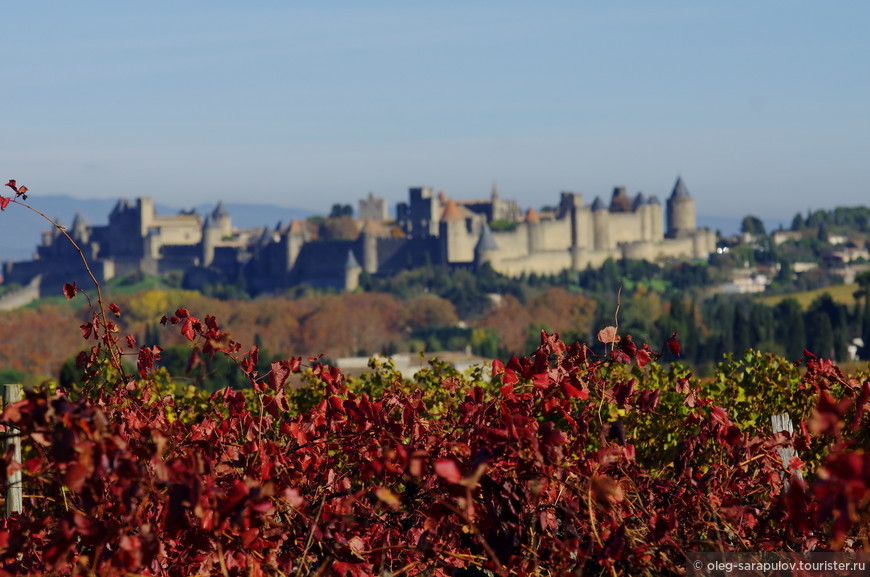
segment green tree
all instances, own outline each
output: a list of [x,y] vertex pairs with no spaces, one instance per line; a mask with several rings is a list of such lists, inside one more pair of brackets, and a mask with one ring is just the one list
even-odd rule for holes
[[349,204],[341,204],[337,203],[332,205],[331,210],[329,214],[329,218],[338,218],[344,216],[353,217],[353,207]]
[[783,347],[786,357],[792,360],[796,360],[802,357],[804,348],[808,347],[803,312],[797,300],[793,298],[788,298],[779,302],[773,309],[775,322],[774,338]]
[[[813,302],[808,309],[807,314],[810,320],[806,322],[808,339],[811,345],[818,347],[818,351],[811,349],[814,353],[837,360],[842,360],[846,358],[846,349],[850,327],[847,307],[834,301],[830,294],[824,293]],[[817,337],[813,334],[817,328],[821,332],[821,336]],[[827,328],[823,319],[827,319]]]
[[766,234],[764,222],[759,218],[752,215],[748,215],[743,218],[741,225],[741,233],[754,235],[755,236],[762,236]]
[[22,371],[15,369],[0,369],[0,385],[9,384],[21,384],[25,382],[27,378],[27,374]]
[[58,383],[61,387],[67,390],[76,390],[80,386],[84,374],[82,369],[77,366],[76,357],[71,357],[64,362],[59,372]]
[[861,350],[861,358],[865,360],[870,359],[870,272],[865,272],[858,275],[855,280],[859,287],[855,294],[856,299],[862,304],[860,319],[860,335],[864,345]]
[[805,223],[803,217],[800,213],[796,213],[794,217],[791,225],[790,230],[795,231],[802,231],[805,227]]

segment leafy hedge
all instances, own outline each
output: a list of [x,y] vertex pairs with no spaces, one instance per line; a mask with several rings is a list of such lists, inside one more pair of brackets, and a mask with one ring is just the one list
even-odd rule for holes
[[[260,374],[256,347],[244,354],[210,316],[204,322],[182,309],[170,318],[195,345],[192,355],[228,354],[253,384],[248,392],[223,389],[207,398],[188,389],[176,393],[154,365],[160,348],[139,348],[139,378],[122,377],[97,356],[84,356],[93,380],[78,391],[33,391],[3,413],[3,424],[22,435],[25,447],[24,463],[7,462],[6,472],[24,469],[25,509],[0,525],[0,565],[4,574],[195,575],[461,575],[487,570],[502,575],[613,574],[670,574],[680,572],[687,551],[860,549],[867,540],[870,469],[865,409],[870,385],[845,376],[829,362],[807,355],[804,375],[782,360],[753,353],[741,360],[725,362],[713,382],[702,382],[676,365],[667,370],[640,356],[632,343],[614,338],[609,355],[596,356],[583,344],[568,345],[545,332],[533,356],[493,362],[492,378],[479,372],[466,377],[437,362],[409,383],[384,364],[352,384],[335,368],[297,358],[276,362]],[[795,437],[772,433],[764,420],[774,408],[767,400],[782,402],[801,417]],[[797,448],[800,456],[785,468],[776,449]],[[304,387],[291,386],[301,375]]]

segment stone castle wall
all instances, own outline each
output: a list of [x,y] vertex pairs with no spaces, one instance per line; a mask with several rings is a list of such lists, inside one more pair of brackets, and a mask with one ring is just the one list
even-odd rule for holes
[[[667,205],[667,216],[656,198],[630,197],[618,186],[609,207],[600,198],[585,206],[581,194],[563,192],[557,209],[540,216],[530,209],[524,218],[515,202],[500,200],[494,188],[490,207],[485,200],[463,205],[428,187],[410,188],[409,201],[398,206],[396,223],[365,227],[357,239],[342,241],[312,241],[308,226],[298,221],[284,228],[235,231],[221,203],[205,220],[194,214],[157,216],[151,199],[141,198],[134,203],[121,199],[110,215],[108,226],[89,227],[79,219],[72,230],[99,281],[143,271],[157,275],[180,269],[194,279],[210,279],[230,283],[242,278],[254,293],[282,290],[298,283],[346,289],[349,254],[365,273],[386,275],[429,264],[465,269],[488,261],[495,270],[511,277],[526,274],[557,274],[564,270],[600,266],[608,259],[628,258],[655,261],[704,258],[717,247],[714,232],[695,228],[695,204],[679,178]],[[35,260],[4,265],[4,281],[28,285],[37,276],[41,294],[56,294],[63,282],[82,279],[81,264],[65,240],[55,232],[45,234]],[[382,217],[382,205],[370,195],[365,206]],[[510,223],[511,229],[490,231],[488,224],[492,220]]]
[[37,275],[26,285],[8,292],[0,296],[0,310],[4,311],[23,307],[32,302],[40,297],[40,289],[41,277]]

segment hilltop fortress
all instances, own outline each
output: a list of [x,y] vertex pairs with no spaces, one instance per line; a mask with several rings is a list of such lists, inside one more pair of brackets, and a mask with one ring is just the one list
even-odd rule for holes
[[[78,215],[67,232],[77,241],[99,281],[138,272],[159,275],[181,270],[185,276],[185,285],[192,288],[219,283],[243,283],[252,294],[276,291],[300,284],[354,291],[362,274],[385,275],[428,264],[475,269],[487,264],[504,275],[549,274],[600,266],[605,260],[625,258],[660,262],[670,259],[703,259],[716,248],[715,233],[696,227],[695,202],[679,177],[663,209],[657,197],[629,196],[623,187],[615,188],[608,204],[599,197],[587,206],[581,194],[563,191],[556,206],[522,212],[515,201],[502,200],[495,185],[488,200],[458,201],[427,187],[410,188],[408,202],[398,203],[395,220],[388,219],[385,200],[371,196],[360,201],[358,219],[351,219],[352,229],[340,239],[321,239],[316,221],[296,221],[270,229],[234,230],[229,214],[221,203],[204,218],[190,211],[171,216],[156,215],[151,198],[118,201],[105,226],[91,226]],[[58,230],[46,232],[33,260],[3,264],[4,282],[38,287],[39,293],[54,295],[65,282],[86,283],[78,255]]]

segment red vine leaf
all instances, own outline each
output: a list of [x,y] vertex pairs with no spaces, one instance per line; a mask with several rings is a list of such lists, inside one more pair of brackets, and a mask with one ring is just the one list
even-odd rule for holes
[[451,459],[440,459],[434,462],[434,467],[436,474],[444,479],[449,483],[456,484],[460,482],[462,478],[462,475],[455,461]]
[[71,283],[65,283],[63,287],[63,293],[67,300],[71,300],[76,295],[78,291],[77,286],[75,282]]
[[620,339],[617,333],[617,328],[614,326],[607,326],[599,331],[597,337],[599,341],[603,343],[608,344],[619,342]]
[[681,346],[677,338],[677,332],[675,331],[672,336],[668,338],[666,343],[668,348],[672,354],[678,357],[681,355]]

